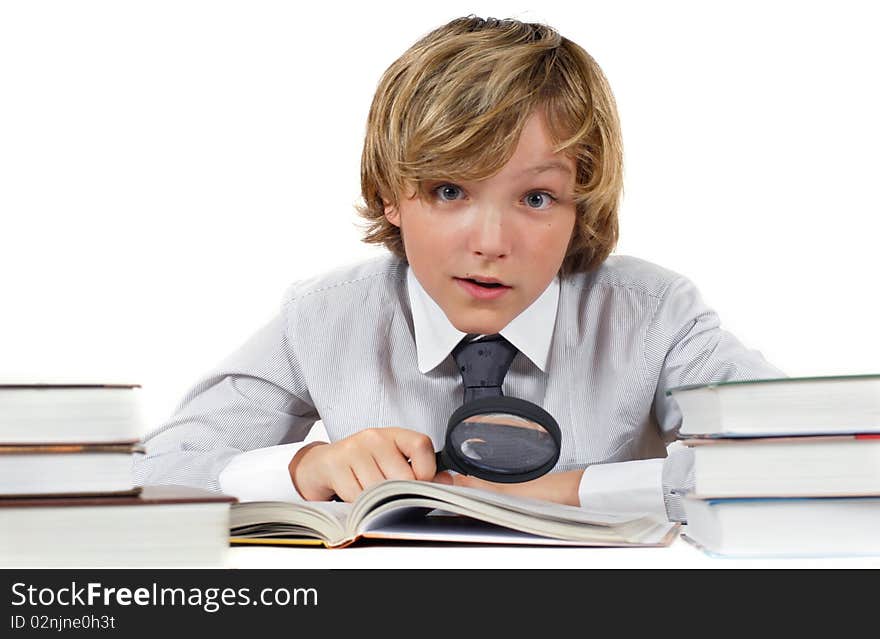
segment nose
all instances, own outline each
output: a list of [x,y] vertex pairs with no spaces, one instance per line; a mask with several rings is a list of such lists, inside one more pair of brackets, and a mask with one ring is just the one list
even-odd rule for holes
[[507,256],[510,252],[510,230],[505,222],[503,212],[497,208],[491,207],[476,211],[471,222],[469,232],[469,250],[474,254],[484,258],[493,259],[499,259]]

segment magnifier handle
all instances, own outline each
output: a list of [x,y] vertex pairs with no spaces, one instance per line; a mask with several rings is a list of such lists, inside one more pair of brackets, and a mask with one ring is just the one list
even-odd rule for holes
[[450,470],[446,463],[442,454],[442,450],[436,452],[435,456],[436,462],[436,472],[442,472],[440,471]]

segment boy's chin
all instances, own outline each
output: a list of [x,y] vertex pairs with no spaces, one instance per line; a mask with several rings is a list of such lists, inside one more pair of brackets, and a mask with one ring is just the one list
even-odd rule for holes
[[511,318],[501,317],[496,315],[479,317],[471,313],[464,312],[461,317],[450,318],[451,322],[456,329],[462,332],[472,334],[494,334],[499,332],[509,323]]

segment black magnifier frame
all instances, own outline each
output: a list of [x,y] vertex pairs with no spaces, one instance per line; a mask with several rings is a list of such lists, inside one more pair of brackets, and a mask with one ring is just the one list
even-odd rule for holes
[[[549,472],[557,463],[561,450],[561,431],[555,419],[541,407],[529,401],[509,396],[492,396],[469,401],[458,408],[451,416],[448,422],[444,448],[436,453],[437,470],[453,470],[461,474],[474,476],[489,481],[501,483],[518,483],[535,479]],[[482,467],[475,467],[459,454],[452,441],[452,435],[457,425],[469,418],[485,414],[510,414],[529,420],[543,427],[555,443],[555,453],[550,459],[540,466],[528,471],[514,473],[495,471]]]

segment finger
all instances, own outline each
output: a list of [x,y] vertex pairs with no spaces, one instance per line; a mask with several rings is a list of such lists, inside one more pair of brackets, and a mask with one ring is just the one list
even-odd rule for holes
[[364,454],[356,456],[350,460],[350,466],[353,473],[362,488],[366,489],[386,479],[371,453],[365,451]]
[[415,475],[406,457],[392,441],[388,441],[387,445],[373,451],[373,459],[386,479],[398,479],[411,480],[415,479]]
[[336,495],[346,502],[350,502],[354,501],[363,489],[350,467],[346,467],[341,470],[334,472],[332,476],[332,486]]
[[430,481],[437,472],[435,451],[431,439],[425,434],[398,428],[394,434],[394,441],[398,448],[409,460],[416,479]]

